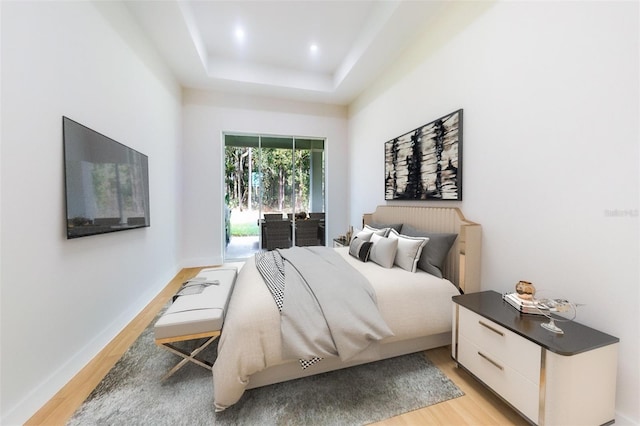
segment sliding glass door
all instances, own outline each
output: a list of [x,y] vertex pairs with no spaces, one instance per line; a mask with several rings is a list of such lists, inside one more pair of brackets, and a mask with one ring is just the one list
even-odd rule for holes
[[[240,259],[248,257],[260,249],[267,249],[264,221],[265,217],[271,218],[281,216],[282,221],[295,221],[296,217],[310,217],[310,213],[319,214],[324,212],[324,139],[319,139],[264,135],[251,135],[225,134],[225,200],[230,217],[225,226],[229,228],[229,236],[225,254],[225,259]],[[292,222],[288,245],[295,244],[295,227]],[[287,242],[283,240],[278,246],[286,246]],[[325,229],[322,221],[322,229],[319,234]],[[319,238],[320,243],[325,238]]]

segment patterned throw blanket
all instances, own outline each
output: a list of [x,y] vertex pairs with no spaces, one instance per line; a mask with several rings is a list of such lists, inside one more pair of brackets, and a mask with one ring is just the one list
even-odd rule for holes
[[393,335],[378,311],[375,293],[366,278],[345,261],[335,250],[325,247],[293,247],[256,254],[256,265],[272,295],[281,315],[281,331],[283,346],[283,357],[299,360],[303,369],[328,356],[339,356],[342,361],[371,358],[375,349],[373,343]]

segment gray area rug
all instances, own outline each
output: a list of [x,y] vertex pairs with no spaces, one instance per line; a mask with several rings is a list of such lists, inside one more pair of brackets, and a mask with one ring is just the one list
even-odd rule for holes
[[[163,375],[182,358],[155,346],[152,329],[150,325],[106,376],[69,421],[68,425],[316,425],[361,425],[381,420],[464,395],[455,385],[421,353],[408,355],[292,381],[246,391],[242,399],[235,405],[220,413],[215,413],[213,406],[213,384],[211,372],[190,362],[169,378],[162,381]],[[216,355],[215,342],[198,356],[213,361]]]

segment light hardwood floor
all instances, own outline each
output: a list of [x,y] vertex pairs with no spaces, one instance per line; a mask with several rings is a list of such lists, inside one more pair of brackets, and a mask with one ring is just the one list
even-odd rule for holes
[[[464,396],[427,407],[385,420],[375,424],[379,426],[432,425],[527,425],[528,423],[509,407],[461,369],[457,368],[450,356],[450,347],[444,347],[427,351],[426,355],[439,368],[464,392]],[[29,425],[64,425],[95,387],[154,318],[157,313],[168,301],[184,281],[196,275],[201,268],[184,268],[174,278],[124,330],[117,336],[61,390],[24,424]]]

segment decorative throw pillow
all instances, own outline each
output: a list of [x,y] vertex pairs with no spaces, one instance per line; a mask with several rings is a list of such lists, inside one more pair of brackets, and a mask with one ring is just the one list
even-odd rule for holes
[[391,229],[388,239],[397,239],[398,243],[394,263],[401,268],[411,272],[415,272],[422,252],[425,246],[429,242],[429,238],[425,237],[413,237],[400,234],[393,229]]
[[[369,260],[370,252],[373,243],[370,242],[364,239],[362,239],[356,236],[351,242],[349,248],[349,254],[357,258],[363,262],[367,262]],[[372,234],[368,236],[370,238]]]
[[371,241],[372,245],[370,255],[370,260],[385,268],[390,268],[393,266],[398,242],[396,239],[391,239],[380,236],[374,233],[371,237]]
[[443,264],[451,248],[457,237],[457,234],[451,233],[434,233],[419,230],[409,225],[403,225],[403,233],[409,236],[424,237],[428,237],[429,241],[423,250],[419,261],[417,267],[439,278],[443,278],[442,270]]

